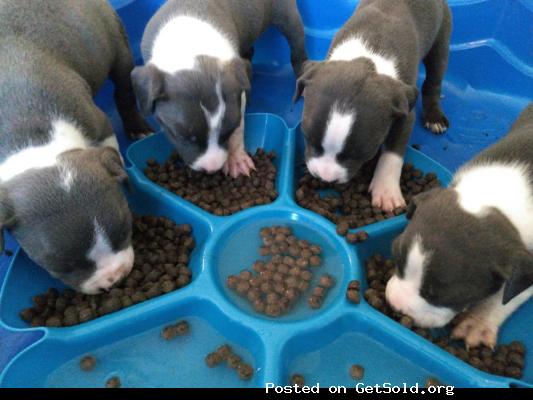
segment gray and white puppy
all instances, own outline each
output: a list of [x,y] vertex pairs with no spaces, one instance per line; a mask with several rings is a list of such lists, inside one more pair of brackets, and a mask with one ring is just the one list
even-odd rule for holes
[[[133,265],[133,252],[131,244],[131,214],[120,184],[127,179],[110,120],[93,102],[93,97],[109,74],[115,85],[115,100],[126,131],[130,134],[147,133],[150,129],[138,112],[130,78],[133,62],[125,32],[117,15],[106,1],[64,0],[0,0],[0,228],[7,228],[32,260],[69,285],[86,293],[94,293],[109,287],[128,273]],[[0,231],[0,249],[4,245]]]
[[533,295],[533,103],[525,109],[508,134],[496,144],[486,150],[459,170],[449,188],[435,190],[416,196],[408,211],[412,219],[406,229],[393,243],[392,250],[399,269],[387,284],[386,297],[392,307],[413,317],[417,324],[428,327],[444,326],[458,313],[466,310],[465,317],[453,330],[454,337],[463,338],[468,346],[475,346],[481,343],[492,347],[496,343],[499,327],[518,307]]
[[288,39],[292,55],[291,59],[295,73],[299,74],[302,65],[307,59],[304,42],[304,31],[295,0],[169,0],[164,4],[147,25],[142,42],[142,51],[146,65],[135,69],[132,74],[133,81],[139,103],[145,115],[154,114],[155,118],[174,145],[183,162],[195,170],[213,173],[223,168],[224,172],[234,177],[243,174],[247,175],[254,166],[244,147],[244,112],[246,104],[246,93],[250,91],[251,65],[247,58],[256,39],[273,23]]
[[414,105],[418,95],[416,84],[420,59],[425,63],[426,77],[422,90],[423,100],[423,120],[425,127],[436,133],[444,132],[449,124],[440,106],[441,83],[447,67],[449,39],[451,31],[451,16],[446,0],[362,0],[355,12],[333,39],[326,61],[320,62],[306,62],[301,78],[297,82],[295,101],[303,94],[305,101],[301,128],[306,140],[306,160],[309,173],[327,182],[346,183],[357,173],[362,165],[376,156],[382,147],[382,152],[370,186],[373,206],[389,211],[405,204],[400,188],[400,179],[403,157],[415,120]]

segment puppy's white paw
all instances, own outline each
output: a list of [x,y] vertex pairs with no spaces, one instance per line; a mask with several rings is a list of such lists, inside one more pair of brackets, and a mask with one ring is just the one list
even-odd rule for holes
[[241,175],[250,176],[251,171],[255,169],[254,163],[250,156],[246,153],[244,149],[243,149],[232,152],[228,155],[228,158],[223,166],[223,171],[226,175],[230,175],[231,177],[236,178]]
[[432,131],[433,133],[440,134],[444,133],[448,128],[444,123],[437,122],[435,123],[426,122],[424,125],[424,127],[428,130]]
[[406,206],[406,203],[401,192],[401,190],[398,184],[387,182],[373,181],[370,186],[370,191],[372,195],[372,206],[381,209],[386,212],[391,212],[397,208]]
[[498,331],[499,326],[496,326],[480,316],[473,313],[467,313],[464,317],[452,331],[452,337],[455,339],[462,339],[467,347],[476,347],[482,345],[492,348],[496,347]]

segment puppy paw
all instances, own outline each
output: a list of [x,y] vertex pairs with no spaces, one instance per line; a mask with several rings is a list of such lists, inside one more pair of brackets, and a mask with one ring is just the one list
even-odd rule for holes
[[479,345],[484,345],[490,348],[495,348],[497,340],[498,328],[485,319],[477,315],[471,314],[466,314],[462,320],[458,323],[452,331],[452,338],[463,340],[467,348],[481,346]]
[[372,197],[372,206],[381,209],[386,212],[391,212],[397,208],[406,206],[406,203],[401,192],[401,190],[398,184],[390,184],[378,182],[372,182],[369,189],[371,193]]
[[139,140],[152,135],[155,131],[151,125],[145,121],[143,119],[134,125],[127,127],[126,131],[128,136],[132,140]]
[[440,108],[434,108],[424,113],[423,119],[424,127],[432,132],[437,134],[441,134],[445,132],[449,127],[449,121]]
[[230,175],[231,177],[236,178],[241,175],[250,176],[251,171],[255,169],[254,163],[250,156],[243,150],[238,150],[228,155],[228,158],[223,166],[223,171],[226,175]]

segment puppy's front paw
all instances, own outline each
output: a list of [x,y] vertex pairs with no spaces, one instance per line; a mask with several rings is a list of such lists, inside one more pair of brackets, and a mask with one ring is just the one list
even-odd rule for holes
[[462,339],[467,347],[476,347],[480,345],[484,345],[493,349],[496,345],[498,332],[498,327],[478,315],[472,313],[468,313],[464,317],[452,331],[452,337],[455,339]]
[[230,175],[231,177],[235,178],[241,175],[250,176],[251,171],[255,169],[254,163],[250,156],[246,153],[244,149],[235,151],[229,154],[227,159],[223,167],[223,171],[226,175]]
[[147,121],[141,120],[136,123],[126,128],[127,136],[132,140],[139,140],[152,135],[155,131],[151,125]]
[[428,130],[432,131],[432,132],[440,135],[446,131],[449,127],[449,121],[440,108],[436,107],[424,112],[423,119],[424,127]]
[[376,181],[372,181],[369,189],[372,196],[372,206],[381,209],[386,212],[391,212],[397,208],[405,207],[406,203],[401,192],[399,185],[395,183]]

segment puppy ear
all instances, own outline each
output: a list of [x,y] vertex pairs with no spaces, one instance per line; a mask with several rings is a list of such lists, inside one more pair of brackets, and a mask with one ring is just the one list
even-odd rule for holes
[[148,64],[149,65],[135,67],[131,74],[131,78],[134,90],[140,109],[144,116],[148,116],[152,114],[156,100],[163,98],[165,94],[164,89],[164,77],[162,72],[154,65]]
[[418,97],[419,92],[416,86],[404,84],[403,82],[397,81],[396,95],[394,96],[392,112],[394,117],[398,118],[402,118],[408,115],[415,105]]
[[510,276],[506,280],[504,284],[504,289],[502,301],[504,305],[533,285],[533,256],[529,251],[525,250],[513,254],[512,266],[513,268]]
[[406,218],[410,220],[413,216],[418,206],[430,198],[437,195],[445,189],[439,188],[435,188],[429,191],[424,192],[412,198],[407,207],[406,212]]
[[302,67],[302,72],[299,78],[297,79],[295,93],[293,98],[293,102],[297,101],[301,98],[305,88],[307,84],[312,78],[317,69],[321,62],[313,61],[306,61]]
[[4,252],[4,242],[3,229],[10,226],[14,223],[14,211],[10,201],[8,197],[7,190],[4,188],[0,187],[0,254]]
[[245,91],[247,98],[249,98],[251,87],[252,71],[252,67],[250,61],[242,58],[237,58],[239,59],[232,60],[226,68],[226,72],[231,72],[232,76],[235,78],[240,87],[239,88],[240,92]]
[[125,169],[120,155],[117,150],[111,147],[107,146],[99,149],[99,159],[101,163],[107,171],[111,177],[115,179],[118,183],[128,183],[128,176]]

